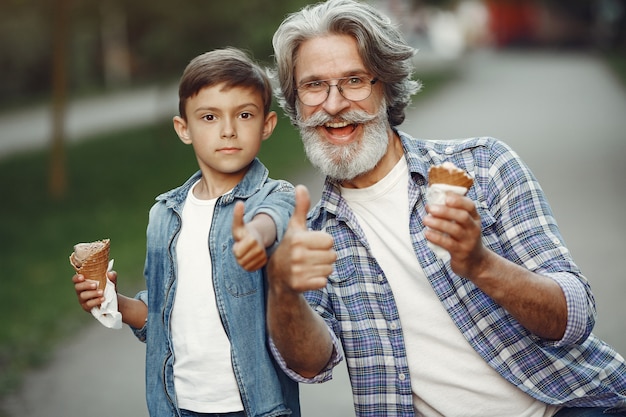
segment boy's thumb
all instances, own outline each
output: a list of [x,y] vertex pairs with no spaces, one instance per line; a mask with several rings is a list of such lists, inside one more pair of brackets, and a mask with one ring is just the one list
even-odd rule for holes
[[[243,201],[238,201],[235,205],[233,211],[232,234],[235,235],[238,230],[244,227],[244,211],[245,209]],[[235,238],[239,238],[238,236],[234,236]]]
[[292,222],[298,226],[302,228],[306,228],[307,216],[308,212],[310,208],[310,196],[307,188],[303,185],[298,185],[295,189],[295,207],[294,212],[292,216]]

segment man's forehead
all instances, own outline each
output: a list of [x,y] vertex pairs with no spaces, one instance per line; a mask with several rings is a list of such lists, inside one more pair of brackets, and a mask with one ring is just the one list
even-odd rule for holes
[[327,35],[306,40],[299,46],[297,56],[295,62],[294,74],[298,82],[305,82],[317,79],[327,79],[338,78],[360,74],[366,74],[367,70],[360,56],[356,39],[348,35]]

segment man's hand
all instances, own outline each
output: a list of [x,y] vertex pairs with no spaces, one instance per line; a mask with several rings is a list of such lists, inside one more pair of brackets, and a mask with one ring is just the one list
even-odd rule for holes
[[306,186],[298,185],[295,190],[295,208],[282,241],[274,253],[269,263],[270,273],[270,282],[288,290],[299,293],[309,290],[323,288],[326,284],[327,278],[332,272],[334,263],[336,259],[336,255],[333,249],[333,238],[325,232],[307,230],[307,216],[310,206],[310,197]]
[[241,267],[250,272],[254,271],[264,266],[267,261],[267,257],[265,247],[263,244],[263,240],[256,228],[249,226],[244,223],[244,202],[238,201],[234,208],[232,228],[232,233],[234,241],[233,252],[237,261]]
[[318,374],[330,360],[333,350],[333,346],[328,327],[317,313],[310,308],[302,293],[308,290],[313,290],[325,287],[328,276],[332,273],[336,255],[333,249],[333,238],[325,232],[308,230],[306,221],[310,203],[309,193],[305,186],[300,185],[295,188],[295,210],[289,222],[287,230],[280,244],[270,258],[267,269],[269,283],[267,316],[268,329],[274,343],[289,367],[303,376],[309,378]]
[[468,197],[449,192],[446,196],[446,205],[427,205],[429,215],[424,218],[424,225],[428,227],[425,232],[426,239],[450,252],[451,258],[450,263],[452,268],[457,275],[470,278],[481,269],[481,264],[486,254],[481,238],[481,221],[473,201]]

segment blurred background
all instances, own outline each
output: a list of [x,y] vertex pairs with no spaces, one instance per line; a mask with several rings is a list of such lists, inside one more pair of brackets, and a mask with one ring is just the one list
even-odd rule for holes
[[[49,417],[100,415],[69,410],[79,393],[91,400],[79,383],[62,393],[63,378],[89,380],[90,357],[84,352],[100,345],[114,362],[105,366],[117,379],[122,371],[127,377],[115,393],[127,411],[133,408],[122,400],[123,395],[144,411],[143,390],[138,394],[129,386],[143,387],[142,347],[127,331],[112,333],[101,328],[77,306],[70,279],[73,273],[67,259],[75,243],[111,237],[120,292],[130,295],[141,288],[147,212],[155,196],[182,183],[198,168],[190,148],[180,145],[172,129],[171,118],[177,110],[177,80],[190,59],[207,50],[228,45],[246,49],[261,63],[272,65],[271,36],[285,15],[313,1],[232,0],[228,2],[145,0],[1,0],[0,5],[0,187],[4,204],[0,205],[0,350],[0,416],[40,416],[36,403],[47,403]],[[402,129],[415,136],[437,139],[490,133],[506,140],[525,158],[545,188],[575,259],[594,283],[601,318],[596,330],[623,354],[626,350],[622,303],[626,289],[619,259],[623,258],[625,223],[621,214],[625,160],[626,0],[372,0],[373,4],[394,19],[418,53],[415,59],[416,75],[424,84]],[[277,130],[260,155],[273,177],[306,183],[317,197],[320,181],[305,159],[296,132],[282,116]],[[303,404],[317,409],[326,403],[335,413],[324,411],[326,417],[349,415],[350,402],[347,378],[340,370],[336,381],[313,393],[305,386]],[[592,164],[600,182],[576,168]],[[132,410],[120,415],[143,415]]]
[[[63,90],[74,96],[175,80],[188,61],[200,52],[227,44],[251,50],[258,59],[268,63],[271,53],[271,35],[285,14],[309,2],[302,0],[288,0],[277,2],[268,0],[230,1],[227,6],[205,1],[189,0],[183,5],[164,0],[110,0],[105,2],[62,0],[4,0],[0,5],[0,69],[2,76],[0,83],[0,106],[6,109],[50,98],[53,91]],[[430,50],[440,57],[453,58],[472,48],[490,46],[499,48],[514,47],[544,47],[577,48],[624,52],[626,40],[626,16],[624,0],[481,0],[374,0],[375,4],[395,18],[410,41],[422,50]]]

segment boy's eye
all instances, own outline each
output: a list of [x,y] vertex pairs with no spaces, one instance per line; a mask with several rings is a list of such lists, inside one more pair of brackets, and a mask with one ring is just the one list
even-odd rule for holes
[[240,117],[243,119],[248,119],[252,117],[252,114],[248,112],[245,112],[241,113]]
[[210,114],[208,114],[203,116],[203,119],[209,121],[213,121],[215,119],[214,115]]

